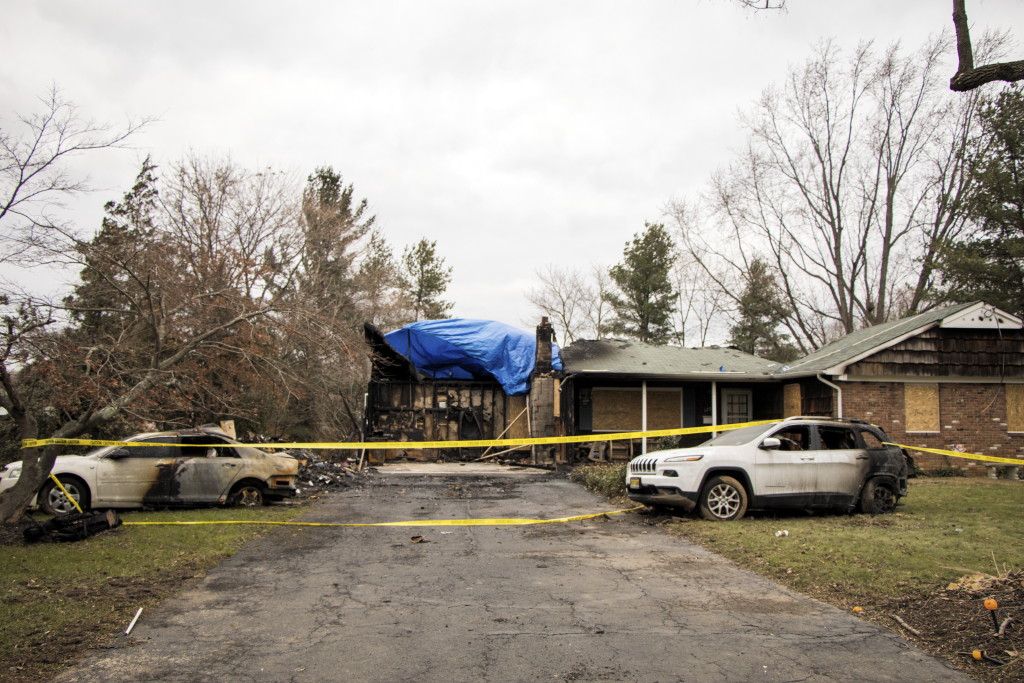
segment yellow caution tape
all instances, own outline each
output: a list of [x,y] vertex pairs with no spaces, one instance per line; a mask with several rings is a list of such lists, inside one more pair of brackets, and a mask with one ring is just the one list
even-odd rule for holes
[[77,510],[81,514],[83,511],[78,502],[68,492],[56,476],[50,472],[49,476],[63,494],[72,504]]
[[144,522],[124,522],[124,526],[169,525],[205,525],[228,524],[255,524],[293,526],[339,527],[420,527],[443,526],[481,526],[524,525],[564,523],[627,513],[642,509],[645,506],[637,506],[632,508],[606,512],[551,519],[513,518],[432,520],[418,520],[391,522],[365,523],[335,523],[289,522],[253,520]]
[[993,456],[988,456],[957,451],[919,447],[893,443],[886,443],[885,445],[897,446],[905,449],[942,455],[966,459],[987,461],[1004,463],[1014,465],[1024,466],[1024,459],[1018,459]]
[[[372,442],[250,443],[231,444],[262,449],[357,449],[373,450],[441,448],[470,448],[573,443],[585,443],[644,438],[655,438],[667,436],[725,431],[745,427],[773,423],[779,420],[764,420],[743,423],[646,431],[552,437],[544,437],[486,440],[434,441],[414,442],[410,441]],[[135,447],[168,446],[212,448],[223,447],[225,443],[199,444],[195,443],[179,444],[82,439],[27,439],[22,441],[22,449],[50,445],[83,446],[130,446]]]

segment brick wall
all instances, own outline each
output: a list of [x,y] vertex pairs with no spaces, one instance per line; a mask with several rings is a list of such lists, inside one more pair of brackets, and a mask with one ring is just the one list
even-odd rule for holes
[[[883,428],[894,441],[905,445],[968,452],[1001,457],[1024,458],[1024,434],[1009,432],[1007,428],[1007,405],[1004,384],[939,383],[939,424],[937,433],[905,432],[904,384],[893,382],[842,382],[844,417],[865,419]],[[979,476],[988,473],[984,462],[921,452],[911,452],[917,465],[926,471],[951,466],[965,469],[968,474]]]

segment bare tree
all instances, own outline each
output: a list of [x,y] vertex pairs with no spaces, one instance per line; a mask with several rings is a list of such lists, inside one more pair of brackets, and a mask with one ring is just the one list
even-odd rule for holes
[[[38,296],[9,294],[2,300],[4,327],[0,332],[0,382],[5,390],[0,402],[17,421],[20,439],[36,438],[45,414],[50,438],[73,438],[93,431],[128,411],[141,418],[187,412],[205,403],[207,414],[230,414],[235,407],[225,386],[254,365],[266,376],[274,361],[272,334],[256,328],[278,309],[292,274],[277,261],[296,229],[283,186],[267,183],[228,164],[201,164],[192,159],[178,165],[164,201],[155,201],[153,167],[146,160],[139,180],[121,203],[108,205],[108,217],[98,235],[86,241],[67,229],[57,229],[45,240],[35,240],[23,257],[82,268],[82,284],[63,302],[47,301]],[[23,471],[16,486],[0,494],[0,520],[16,520],[51,470],[59,446],[23,449]]]
[[148,119],[127,122],[125,126],[119,128],[82,118],[73,103],[65,99],[55,85],[45,98],[40,98],[41,110],[28,115],[15,115],[23,131],[18,134],[5,125],[0,131],[0,245],[0,263],[17,261],[26,256],[32,266],[42,257],[35,247],[51,245],[68,228],[66,222],[56,213],[69,197],[89,190],[87,179],[73,174],[67,165],[72,159],[88,153],[125,146],[127,139],[149,123]]
[[785,9],[786,0],[736,0],[742,5],[748,8],[756,10],[766,10]]
[[590,323],[587,310],[589,302],[588,288],[580,272],[571,268],[564,269],[552,264],[534,271],[540,285],[527,291],[526,296],[528,302],[541,314],[548,317],[557,330],[563,332],[560,338],[563,344],[570,344],[588,330]]
[[586,273],[572,268],[563,268],[552,264],[536,271],[536,275],[541,284],[527,292],[527,299],[539,313],[550,318],[557,329],[562,331],[561,341],[567,345],[579,339],[601,339],[607,334],[609,321],[614,314],[607,293],[614,286],[605,266],[594,265]]
[[755,257],[772,264],[793,313],[786,324],[801,350],[810,350],[841,334],[889,319],[893,314],[919,311],[931,305],[927,298],[932,270],[930,265],[939,242],[964,228],[961,204],[976,98],[942,98],[938,75],[945,44],[936,39],[912,56],[903,55],[897,44],[878,57],[867,43],[846,60],[830,42],[822,45],[804,67],[792,72],[781,89],[768,89],[743,121],[749,132],[746,150],[733,165],[713,177],[710,204],[714,213],[711,232],[695,221],[683,226],[683,244],[718,284],[735,297],[737,274],[746,272]]
[[970,91],[988,83],[999,81],[1014,82],[1024,79],[1024,60],[988,63],[981,66],[975,66],[975,58],[965,6],[967,0],[953,0],[953,11],[952,18],[955,30],[958,61],[957,71],[950,80],[949,86],[952,91]]
[[[23,131],[17,133],[6,126],[0,130],[0,262],[15,262],[25,265],[45,265],[65,251],[54,246],[68,247],[67,238],[75,229],[58,215],[58,209],[68,197],[89,190],[87,180],[72,173],[68,165],[72,159],[91,152],[120,147],[149,120],[130,122],[119,129],[80,117],[74,104],[64,99],[57,88],[53,87],[37,112],[16,117]],[[34,300],[4,283],[0,301],[3,325],[0,331],[0,405],[15,422],[19,439],[38,438],[38,422],[27,396],[20,390],[14,374],[29,360],[31,340],[59,321],[54,307]],[[21,481],[0,496],[0,520],[8,521],[19,517],[50,469],[57,454],[56,447],[25,449]],[[128,391],[121,404],[108,406],[84,418],[85,422],[100,420],[132,398]],[[73,436],[79,433],[81,423],[63,425],[54,436]]]
[[604,338],[608,331],[613,312],[612,304],[607,295],[612,286],[612,281],[607,268],[596,264],[591,267],[592,284],[586,288],[585,310],[590,324],[590,330],[595,340]]

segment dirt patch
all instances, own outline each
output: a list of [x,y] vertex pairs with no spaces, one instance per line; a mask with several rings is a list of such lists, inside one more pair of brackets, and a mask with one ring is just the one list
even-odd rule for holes
[[[122,634],[127,625],[120,616],[112,614],[89,621],[65,623],[58,631],[38,630],[26,633],[6,658],[7,671],[0,671],[0,680],[16,683],[27,683],[50,677],[60,670],[74,665],[87,650],[111,647],[131,637]],[[138,605],[148,609],[181,590],[203,575],[202,571],[194,567],[180,567],[157,578],[110,577],[105,584],[88,589],[75,586],[48,585],[46,581],[31,579],[24,588],[33,594],[31,598],[50,604],[63,600],[89,600],[102,593],[103,599],[118,604]],[[0,525],[0,538],[6,544],[11,537],[10,528],[18,525]]]
[[23,519],[22,521],[12,524],[4,524],[0,523],[0,547],[4,546],[19,545],[24,544],[24,529],[32,526],[36,526],[36,522],[28,519]]
[[[949,662],[972,677],[980,680],[999,683],[1024,680],[1024,569],[999,577],[971,575],[922,600],[898,602],[881,606],[871,616],[872,620],[894,628],[921,649]],[[999,606],[996,610],[986,610],[985,601],[993,598]],[[976,650],[989,659],[976,660],[972,655]],[[891,615],[898,616],[905,624],[899,624]],[[996,629],[1005,622],[1001,636]]]

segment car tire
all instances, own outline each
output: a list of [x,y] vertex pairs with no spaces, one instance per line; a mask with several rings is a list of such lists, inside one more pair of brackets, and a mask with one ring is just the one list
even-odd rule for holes
[[[77,508],[67,499],[53,480],[49,479],[40,490],[38,497],[38,506],[44,513],[55,516],[78,512]],[[58,475],[58,480],[72,498],[77,502],[83,511],[90,509],[90,493],[88,487],[81,479],[68,475]]]
[[235,487],[229,499],[229,505],[240,507],[259,507],[265,504],[264,496],[261,487],[252,483],[242,483]]
[[867,481],[862,490],[859,507],[862,513],[874,515],[892,512],[896,508],[897,496],[889,484],[879,481],[876,477]]
[[699,497],[699,503],[700,513],[703,518],[710,521],[728,521],[740,519],[744,516],[748,503],[748,495],[743,485],[733,477],[725,476],[718,476],[710,479],[703,488]]

